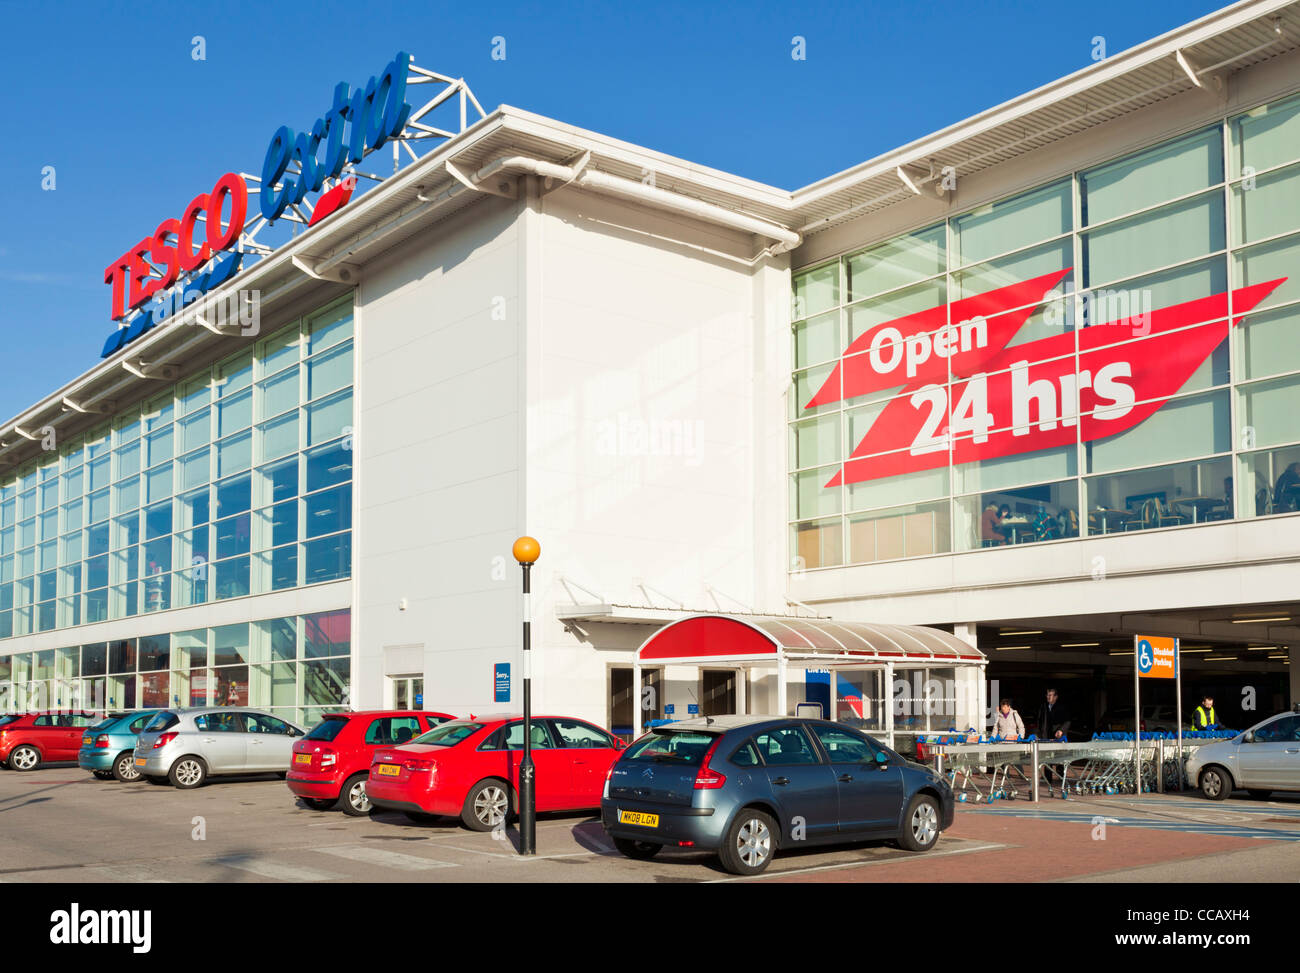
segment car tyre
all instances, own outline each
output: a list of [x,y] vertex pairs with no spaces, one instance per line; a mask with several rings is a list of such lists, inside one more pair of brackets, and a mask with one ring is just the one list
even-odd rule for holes
[[205,781],[207,774],[206,763],[200,758],[189,754],[180,758],[173,763],[167,778],[172,785],[180,789],[192,789],[201,786]]
[[40,753],[33,747],[24,745],[16,748],[10,754],[9,761],[11,768],[20,772],[32,771],[39,767],[42,759]]
[[133,751],[128,751],[119,755],[114,762],[110,776],[121,782],[127,783],[138,781],[142,776],[135,764]]
[[1267,800],[1271,797],[1272,791],[1264,789],[1249,789],[1248,793],[1251,798],[1257,800]]
[[655,857],[662,848],[662,844],[625,838],[613,838],[615,846],[620,853],[629,858],[637,860],[649,860]]
[[335,800],[301,797],[300,799],[308,808],[318,811],[326,811],[334,807],[337,801]]
[[917,794],[909,804],[903,818],[903,827],[899,837],[899,845],[904,849],[915,852],[924,852],[930,850],[937,842],[941,829],[941,819],[938,801],[932,796],[925,794]]
[[1199,787],[1204,797],[1211,800],[1223,800],[1231,794],[1233,787],[1232,780],[1228,772],[1223,767],[1212,765],[1202,769],[1199,780]]
[[513,815],[514,810],[511,788],[505,781],[495,778],[490,778],[480,782],[471,789],[465,800],[461,815],[462,822],[469,830],[480,832],[487,832],[503,826]]
[[337,802],[337,807],[345,814],[351,816],[368,816],[373,806],[365,795],[365,785],[368,778],[368,773],[358,773],[347,779],[344,784]]
[[719,851],[719,858],[722,865],[728,872],[738,875],[757,875],[766,869],[774,856],[778,844],[776,823],[770,815],[753,808],[743,808],[736,816],[728,828]]

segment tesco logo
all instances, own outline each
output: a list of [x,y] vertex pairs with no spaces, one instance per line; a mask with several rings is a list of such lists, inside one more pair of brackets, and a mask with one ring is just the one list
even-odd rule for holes
[[[244,230],[248,201],[248,191],[245,181],[237,173],[229,172],[218,179],[211,193],[197,195],[187,206],[180,217],[163,220],[152,235],[143,239],[106,268],[104,282],[112,285],[112,320],[122,320],[132,310],[140,307],[160,291],[172,286],[181,274],[196,271],[216,254],[233,246]],[[197,224],[201,216],[206,224],[199,247],[195,249]],[[222,215],[229,204],[229,219],[223,222]],[[160,268],[161,276],[153,276],[153,266]]]

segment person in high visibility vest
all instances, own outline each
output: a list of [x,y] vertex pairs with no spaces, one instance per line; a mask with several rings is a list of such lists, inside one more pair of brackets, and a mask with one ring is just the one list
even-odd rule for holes
[[1202,697],[1201,703],[1193,713],[1192,722],[1192,730],[1206,730],[1218,724],[1213,704],[1213,697],[1207,694]]

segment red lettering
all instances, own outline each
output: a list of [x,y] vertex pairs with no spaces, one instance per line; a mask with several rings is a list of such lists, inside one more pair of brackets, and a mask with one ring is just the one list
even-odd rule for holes
[[[206,220],[207,240],[212,252],[219,252],[232,246],[243,232],[247,210],[248,195],[246,185],[239,175],[232,172],[224,175],[219,179],[209,197]],[[226,196],[231,199],[231,212],[229,225],[223,233],[221,216]]]
[[130,264],[130,254],[124,254],[105,270],[104,282],[112,285],[112,320],[120,320],[126,316],[126,309],[123,305],[125,294],[126,282]]
[[128,253],[129,267],[128,273],[129,283],[128,307],[134,310],[149,299],[157,288],[151,283],[143,283],[150,279],[151,268],[145,257],[151,250],[152,238],[144,238]]
[[205,240],[197,253],[192,250],[193,235],[198,216],[208,210],[209,198],[208,194],[201,194],[190,202],[180,221],[177,247],[180,269],[185,272],[190,272],[195,270],[211,257],[211,245]]
[[161,223],[153,236],[151,246],[151,256],[155,265],[164,268],[163,276],[154,290],[166,288],[175,283],[179,273],[178,253],[176,247],[170,243],[168,238],[179,235],[180,223],[175,219],[168,219]]

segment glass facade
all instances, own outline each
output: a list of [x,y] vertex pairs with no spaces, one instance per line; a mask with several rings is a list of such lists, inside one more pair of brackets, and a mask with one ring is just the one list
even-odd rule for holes
[[789,521],[791,570],[867,562],[1294,512],[1300,501],[1300,249],[1300,96],[1256,109],[796,274],[793,281],[793,373],[789,402]]
[[347,578],[351,570],[353,374],[352,312],[350,300],[305,317],[234,356],[188,378],[0,482],[0,639]]
[[37,651],[0,656],[0,712],[58,709],[119,710],[215,705],[251,706],[271,711],[285,719],[311,726],[324,710],[347,704],[351,677],[350,648],[350,609],[334,611]]

